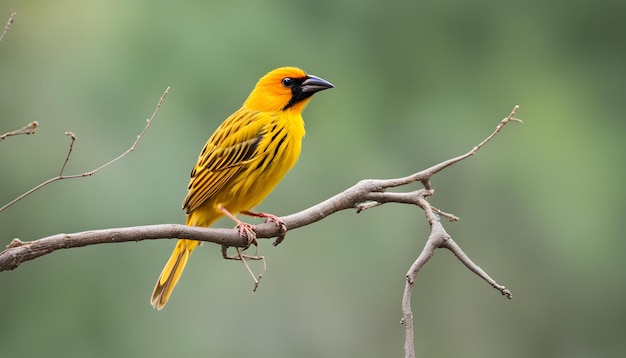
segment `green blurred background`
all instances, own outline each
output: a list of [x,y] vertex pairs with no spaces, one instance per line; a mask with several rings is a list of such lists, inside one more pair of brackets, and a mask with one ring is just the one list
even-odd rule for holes
[[[3,1],[0,7],[2,24],[12,8],[19,15],[0,47],[0,134],[37,119],[41,125],[38,135],[9,138],[0,144],[0,205],[59,172],[69,141],[62,133],[72,130],[78,137],[67,173],[87,172],[121,153],[134,141],[167,85],[173,87],[152,127],[135,152],[93,177],[55,183],[0,213],[1,246],[16,238],[31,240],[63,232],[185,221],[180,207],[191,168],[202,145],[219,123],[240,105],[258,78],[276,66],[297,65],[334,83],[337,88],[316,95],[305,114],[307,134],[299,163],[258,209],[284,215],[306,208],[366,178],[401,177],[466,151],[483,139],[517,103],[524,125],[513,124],[474,157],[435,176],[433,205],[462,217],[460,222],[445,226],[467,253],[499,282],[514,291],[510,302],[467,270],[447,251],[439,251],[418,276],[413,302],[417,350],[422,357],[622,357],[626,355],[626,275],[624,235],[619,223],[624,217],[624,102],[626,90],[626,2],[622,1],[269,1]],[[267,257],[268,270],[257,293],[252,293],[252,282],[240,263],[221,260],[218,246],[206,244],[194,254],[166,309],[158,313],[147,304],[153,285],[175,242],[170,240],[94,246],[57,252],[0,274],[0,357],[398,357],[404,355],[400,304],[406,271],[421,249],[429,229],[419,209],[401,205],[385,205],[357,215],[348,210],[291,233],[278,249],[264,241],[260,252]]]

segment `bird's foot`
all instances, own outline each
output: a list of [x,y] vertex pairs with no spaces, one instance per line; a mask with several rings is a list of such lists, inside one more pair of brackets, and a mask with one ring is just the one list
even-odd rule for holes
[[280,230],[280,234],[277,237],[272,246],[276,246],[281,243],[284,239],[286,235],[287,231],[287,227],[283,220],[281,220],[278,216],[271,214],[267,213],[257,212],[244,211],[242,214],[254,217],[265,218],[265,223],[273,222]]
[[237,224],[235,228],[238,230],[238,234],[243,238],[247,239],[247,244],[244,249],[244,250],[248,248],[251,244],[253,244],[258,247],[258,243],[255,232],[252,225],[241,221],[235,216],[226,209],[223,205],[219,205],[219,210],[225,215],[235,222]]
[[239,221],[235,227],[238,231],[238,233],[241,237],[246,239],[247,241],[247,246],[243,249],[245,250],[253,244],[258,247],[258,242],[256,237],[256,233],[253,228],[253,225],[243,222]]

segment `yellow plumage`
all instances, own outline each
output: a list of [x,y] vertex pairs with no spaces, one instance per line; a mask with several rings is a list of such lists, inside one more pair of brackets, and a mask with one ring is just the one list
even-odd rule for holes
[[[330,83],[294,67],[283,67],[271,71],[261,78],[240,109],[227,118],[207,141],[192,171],[187,194],[182,206],[187,215],[186,225],[207,227],[227,213],[232,214],[248,211],[258,204],[268,195],[297,160],[301,149],[301,141],[305,134],[302,111],[314,93],[332,87]],[[200,242],[182,239],[177,243],[171,256],[158,279],[151,298],[151,304],[159,310],[164,307],[185,266],[190,254]]]

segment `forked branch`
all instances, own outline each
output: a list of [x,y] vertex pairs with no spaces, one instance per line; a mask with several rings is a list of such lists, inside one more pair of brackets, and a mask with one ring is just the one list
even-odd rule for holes
[[[406,177],[391,179],[365,179],[336,195],[307,209],[281,218],[289,230],[312,224],[336,212],[348,209],[363,210],[387,203],[400,203],[417,205],[424,209],[432,226],[437,228],[440,224],[435,212],[442,212],[426,204],[425,197],[433,194],[434,190],[430,189],[430,178],[443,169],[476,153],[487,141],[483,142],[464,155],[448,160]],[[16,240],[9,244],[5,250],[0,253],[0,271],[15,269],[21,263],[57,250],[105,243],[177,238],[181,237],[235,247],[247,247],[247,241],[239,236],[235,229],[203,228],[174,224],[155,225],[95,230],[70,234],[59,234],[27,242]],[[255,225],[255,231],[259,239],[277,237],[282,231],[271,223]],[[423,182],[427,189],[404,193],[396,192],[385,192],[386,189],[412,183],[417,181]],[[65,177],[78,177],[91,175],[132,151],[147,129],[150,122],[154,117],[154,113],[146,127],[132,147],[115,159],[90,172]],[[519,121],[513,117],[518,107],[516,106],[513,112],[499,124],[496,130],[487,139],[491,138],[501,130],[504,125],[512,121]],[[450,214],[446,214],[451,218],[456,218]]]
[[[431,206],[426,199],[435,193],[431,185],[431,178],[446,168],[474,155],[510,122],[522,122],[514,117],[520,106],[515,106],[511,113],[498,124],[495,130],[480,143],[464,154],[437,164],[406,177],[390,179],[367,179],[324,201],[300,212],[280,218],[290,230],[311,224],[339,211],[347,209],[365,210],[387,203],[399,203],[415,205],[423,211],[431,228],[430,234],[420,254],[408,270],[402,303],[403,317],[402,322],[405,327],[405,357],[415,357],[414,344],[413,319],[411,308],[411,295],[416,276],[421,269],[433,256],[436,249],[445,248],[451,251],[465,266],[492,286],[508,299],[512,298],[512,293],[494,280],[465,254],[444,228],[438,215],[445,217],[452,221],[459,220],[456,216],[444,212]],[[59,234],[28,242],[14,239],[0,255],[0,271],[15,269],[22,263],[58,250],[97,244],[159,239],[182,238],[211,242],[221,245],[240,248],[248,246],[248,240],[239,236],[236,229],[204,228],[173,224],[108,229],[69,234]],[[254,226],[257,239],[278,237],[274,244],[280,243],[282,230],[273,223],[266,223]],[[408,192],[388,192],[387,189],[405,185],[420,181],[425,188]],[[149,125],[151,118],[147,126],[130,149],[119,157],[93,171],[75,177],[90,175],[124,156],[133,149]],[[166,91],[158,105],[163,101]]]

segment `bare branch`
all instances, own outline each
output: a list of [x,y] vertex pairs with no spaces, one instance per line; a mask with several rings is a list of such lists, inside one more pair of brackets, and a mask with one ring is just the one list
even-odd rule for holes
[[[347,209],[366,210],[388,203],[399,203],[415,205],[421,208],[431,228],[430,234],[421,252],[407,272],[405,288],[402,300],[402,323],[405,327],[405,357],[415,357],[413,318],[411,307],[412,289],[418,272],[434,255],[436,249],[445,248],[451,251],[465,266],[508,298],[512,299],[512,293],[494,280],[465,254],[444,228],[438,215],[444,216],[452,221],[459,220],[456,216],[444,212],[431,206],[427,199],[435,193],[430,184],[431,177],[446,168],[473,155],[502,130],[508,122],[521,122],[513,117],[519,107],[515,106],[511,114],[500,122],[493,133],[467,153],[432,166],[419,172],[402,178],[388,179],[367,179],[324,201],[300,212],[280,218],[288,230],[294,229],[311,224],[339,211]],[[0,271],[11,270],[19,266],[23,262],[31,260],[57,250],[105,243],[177,238],[183,237],[190,239],[211,242],[224,246],[231,246],[239,249],[249,246],[247,238],[241,237],[236,229],[202,228],[173,224],[157,225],[89,231],[72,234],[60,234],[29,242],[24,242],[14,239],[0,255]],[[279,237],[285,232],[273,223],[265,223],[254,226],[257,239]],[[417,181],[421,182],[425,188],[409,192],[385,192],[386,189],[412,183]]]
[[59,180],[81,178],[91,176],[95,174],[99,171],[121,159],[131,152],[134,151],[137,145],[143,137],[150,126],[165,99],[166,95],[169,93],[170,87],[167,87],[160,99],[151,117],[146,120],[146,124],[143,130],[137,137],[135,141],[131,146],[131,147],[117,157],[91,171],[79,174],[67,175],[63,175],[66,165],[70,158],[73,149],[73,145],[77,138],[75,134],[71,132],[64,133],[71,138],[71,140],[67,154],[58,176],[49,179],[32,188],[11,201],[0,208],[0,212],[1,212],[12,205],[45,186]]
[[1,42],[9,30],[14,21],[15,17],[17,14],[15,11],[11,10],[10,9],[10,14],[7,22],[4,28],[4,30],[2,34],[0,36],[0,42]]
[[[104,243],[136,241],[185,237],[189,239],[211,242],[221,245],[240,247],[248,246],[247,240],[241,238],[235,229],[203,228],[172,224],[98,230],[71,234],[59,234],[29,242],[14,243],[0,254],[0,271],[14,268],[21,263],[56,250]],[[425,199],[435,193],[431,188],[406,193],[396,192],[384,192],[386,188],[398,186],[431,177],[434,171],[439,171],[441,166],[435,165],[425,170],[407,177],[394,179],[367,179],[322,202],[300,212],[280,218],[289,230],[309,225],[337,212],[348,209],[361,210],[375,206],[367,203],[376,203],[380,205],[391,202],[417,205],[423,209],[433,229],[443,229],[434,210]],[[271,222],[254,226],[257,238],[274,238],[281,234],[281,229]],[[77,175],[91,175],[95,171]],[[9,255],[15,259],[6,260]],[[56,176],[49,181],[58,180]],[[481,147],[475,147],[473,152]],[[11,253],[17,250],[21,253]],[[14,264],[8,265],[8,260]],[[124,153],[130,152],[134,147]]]
[[1,135],[0,136],[0,142],[4,140],[6,138],[12,136],[21,135],[25,134],[26,135],[36,134],[39,124],[37,121],[34,121],[17,130],[5,133]]
[[402,304],[403,317],[401,322],[405,327],[405,358],[415,358],[413,318],[411,303],[412,290],[417,274],[421,269],[434,255],[434,251],[439,248],[445,248],[453,252],[458,259],[470,270],[486,281],[508,298],[512,300],[512,293],[494,280],[468,257],[446,231],[436,213],[446,217],[451,221],[455,221],[459,218],[451,214],[444,213],[438,209],[432,207],[425,198],[434,194],[434,190],[430,189],[430,179],[433,175],[450,166],[473,155],[501,131],[506,124],[512,121],[521,123],[520,119],[513,118],[520,106],[516,105],[510,114],[499,123],[493,133],[467,153],[435,165],[421,172],[405,178],[407,180],[416,179],[421,181],[426,189],[418,190],[416,194],[416,204],[422,209],[431,228],[431,233],[420,254],[407,272]]

